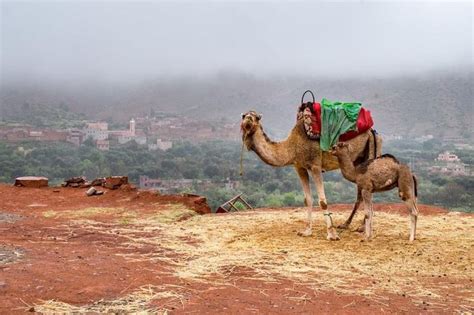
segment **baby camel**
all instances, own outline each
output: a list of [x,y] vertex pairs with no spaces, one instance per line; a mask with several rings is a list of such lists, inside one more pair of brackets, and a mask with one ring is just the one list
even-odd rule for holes
[[356,205],[363,201],[366,213],[365,222],[365,234],[367,239],[370,239],[372,235],[372,220],[373,216],[372,193],[390,190],[398,186],[399,191],[399,195],[409,210],[411,219],[410,235],[409,240],[413,242],[415,238],[418,210],[416,202],[417,194],[417,183],[416,178],[411,172],[408,166],[400,163],[394,156],[387,154],[375,159],[370,160],[355,167],[350,158],[350,152],[348,143],[339,143],[332,148],[331,153],[337,157],[343,177],[352,182],[356,183],[358,191]]

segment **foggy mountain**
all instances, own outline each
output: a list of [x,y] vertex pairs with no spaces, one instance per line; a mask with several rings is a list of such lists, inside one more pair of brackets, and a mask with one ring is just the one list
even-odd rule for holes
[[253,109],[263,114],[265,127],[272,135],[283,138],[294,124],[296,109],[300,102],[301,94],[307,89],[312,89],[318,102],[324,97],[333,100],[362,102],[364,106],[372,111],[376,129],[381,133],[415,136],[430,134],[437,136],[468,136],[473,134],[473,113],[472,72],[467,71],[450,73],[433,71],[424,74],[390,78],[366,79],[327,79],[301,76],[285,77],[257,77],[242,73],[222,72],[213,76],[199,77],[186,77],[143,81],[131,84],[92,82],[75,85],[64,83],[49,84],[21,82],[4,84],[1,91],[2,116],[6,118],[20,109],[23,103],[54,105],[66,105],[75,112],[85,113],[89,119],[110,119],[124,123],[131,117],[148,115],[151,110],[188,116],[201,120],[217,120],[238,121],[242,112]]

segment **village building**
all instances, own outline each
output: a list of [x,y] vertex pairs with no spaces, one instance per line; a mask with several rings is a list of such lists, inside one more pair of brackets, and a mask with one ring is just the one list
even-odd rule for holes
[[460,160],[457,155],[454,154],[449,152],[450,151],[446,151],[444,152],[439,154],[437,158],[436,157],[436,161],[453,162],[460,162]]
[[96,148],[103,151],[108,151],[110,147],[109,140],[96,140]]
[[137,143],[141,145],[145,145],[147,143],[147,139],[146,135],[144,131],[136,128],[136,121],[132,118],[129,123],[129,129],[127,130],[113,130],[109,131],[109,135],[111,139],[116,139],[119,144],[124,144],[129,142],[133,140]]
[[446,151],[439,154],[435,161],[435,165],[429,168],[429,172],[436,173],[447,175],[456,176],[469,176],[469,171],[466,166],[457,155],[448,151]]
[[83,131],[85,135],[85,139],[91,138],[96,141],[99,140],[104,140],[108,139],[108,123],[106,122],[90,122],[92,123],[87,123],[86,126]]
[[66,136],[66,141],[76,146],[80,146],[82,144],[84,137],[84,135],[82,131],[78,129],[72,129],[70,130],[69,130],[67,138]]

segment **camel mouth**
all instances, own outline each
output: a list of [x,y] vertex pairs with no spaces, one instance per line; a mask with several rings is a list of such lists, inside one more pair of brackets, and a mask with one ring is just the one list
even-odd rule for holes
[[247,119],[245,120],[241,123],[241,128],[242,130],[247,132],[251,131],[252,127],[252,122]]

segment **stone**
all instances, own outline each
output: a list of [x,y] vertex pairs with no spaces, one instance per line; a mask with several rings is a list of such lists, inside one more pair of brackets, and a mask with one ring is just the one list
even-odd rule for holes
[[105,181],[104,187],[111,189],[116,189],[123,185],[128,184],[128,177],[126,176],[112,176],[106,178]]
[[79,177],[73,177],[64,181],[67,183],[79,183],[79,184],[84,182],[86,181],[85,177],[81,177],[83,176]]
[[31,176],[28,176],[24,177],[20,177],[16,178],[14,186],[24,187],[37,188],[45,187],[48,187],[48,178],[44,177]]
[[95,187],[91,187],[87,190],[86,194],[87,196],[102,195],[105,193],[102,191],[100,191],[94,188]]
[[89,196],[93,196],[97,191],[94,187],[90,187],[86,192],[86,195]]
[[87,188],[91,187],[91,183],[86,181],[86,182],[80,184],[79,187],[80,188]]
[[91,186],[102,186],[104,185],[106,180],[104,179],[106,178],[96,178],[98,179],[94,179],[91,183]]
[[[68,187],[79,188],[77,187],[84,188],[88,188],[83,186],[87,183],[85,177],[81,176],[82,177],[73,177],[69,179],[65,180],[65,182],[61,185],[64,187]],[[90,187],[89,185],[88,187]]]

